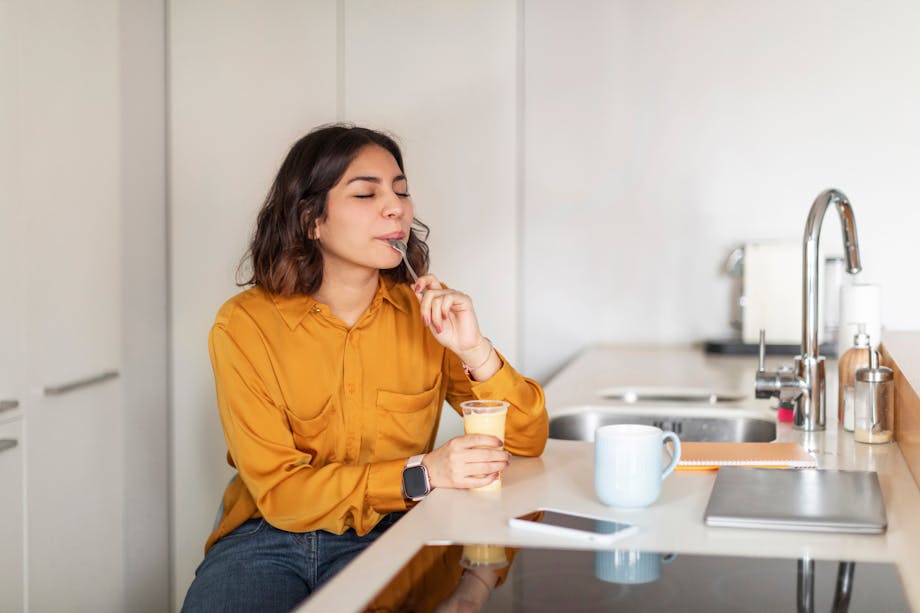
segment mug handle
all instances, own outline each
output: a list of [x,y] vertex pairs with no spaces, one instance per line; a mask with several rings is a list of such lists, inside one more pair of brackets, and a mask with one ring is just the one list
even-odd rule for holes
[[661,480],[664,480],[675,468],[680,459],[681,453],[681,447],[679,438],[674,432],[668,431],[663,433],[662,440],[662,445],[669,439],[672,441],[673,445],[672,457],[670,463],[666,466],[661,475]]

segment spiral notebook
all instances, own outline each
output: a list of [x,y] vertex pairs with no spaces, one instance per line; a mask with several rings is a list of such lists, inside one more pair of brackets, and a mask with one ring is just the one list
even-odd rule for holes
[[722,466],[741,466],[765,468],[817,468],[816,458],[804,449],[798,442],[747,443],[721,443],[683,442],[681,446],[681,457],[676,470],[715,470]]

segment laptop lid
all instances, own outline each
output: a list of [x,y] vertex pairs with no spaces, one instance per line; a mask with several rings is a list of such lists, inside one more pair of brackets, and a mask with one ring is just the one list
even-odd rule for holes
[[719,471],[704,516],[705,523],[709,526],[860,533],[883,533],[887,527],[887,518],[877,475],[873,472],[807,469],[771,469],[732,467],[721,467]]

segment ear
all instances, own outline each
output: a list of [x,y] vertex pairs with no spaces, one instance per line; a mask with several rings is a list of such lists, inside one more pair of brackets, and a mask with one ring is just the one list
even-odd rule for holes
[[320,219],[315,219],[312,227],[307,228],[307,235],[309,239],[314,240],[320,240],[321,236],[321,228],[322,224]]

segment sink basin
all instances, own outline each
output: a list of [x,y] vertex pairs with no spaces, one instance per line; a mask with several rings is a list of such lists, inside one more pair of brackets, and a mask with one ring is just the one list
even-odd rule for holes
[[610,387],[598,391],[599,396],[606,399],[623,401],[627,403],[660,402],[693,403],[714,404],[722,402],[735,402],[745,400],[746,396],[743,394],[706,388],[668,387]]
[[549,438],[570,440],[593,441],[596,428],[611,424],[635,424],[650,425],[675,432],[682,441],[707,442],[770,442],[776,438],[776,423],[759,413],[728,409],[714,409],[691,412],[686,409],[667,411],[647,410],[643,411],[625,410],[608,407],[585,407],[561,411],[549,419]]

